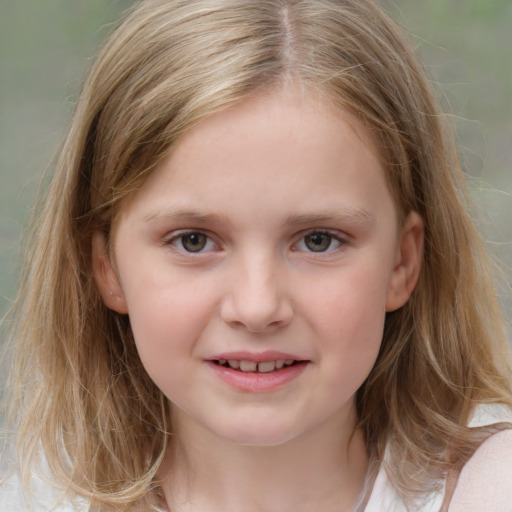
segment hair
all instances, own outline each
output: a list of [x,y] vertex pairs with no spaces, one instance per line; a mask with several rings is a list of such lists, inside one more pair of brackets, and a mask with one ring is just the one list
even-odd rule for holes
[[355,399],[371,460],[382,461],[386,447],[390,447],[386,470],[397,491],[409,502],[420,493],[434,489],[449,469],[462,466],[480,439],[465,425],[476,402],[512,403],[505,329],[493,287],[492,270],[467,212],[465,186],[451,132],[412,49],[391,20],[368,0],[145,0],[130,11],[99,54],[84,87],[42,208],[38,208],[14,312],[15,322],[11,337],[16,347],[12,381],[10,415],[18,430],[17,444],[26,478],[43,451],[46,467],[62,487],[89,499],[101,509],[158,506],[160,498],[156,474],[169,441],[169,403],[144,370],[135,347],[128,318],[105,307],[93,282],[91,263],[91,236],[97,230],[109,233],[121,203],[138,191],[147,178],[191,128],[209,116],[257,94],[292,84],[321,94],[332,107],[354,114],[375,139],[401,220],[411,211],[419,212],[425,224],[424,255],[420,279],[407,305],[387,315],[379,359]]

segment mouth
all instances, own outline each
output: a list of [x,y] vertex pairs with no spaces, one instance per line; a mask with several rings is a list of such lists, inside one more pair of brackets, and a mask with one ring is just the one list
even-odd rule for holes
[[206,361],[213,370],[215,375],[231,387],[240,392],[247,393],[261,393],[272,392],[277,390],[298,378],[304,372],[311,362],[310,360],[305,360],[293,354],[270,350],[257,353],[244,351],[221,353],[215,355]]
[[302,362],[304,362],[291,359],[274,360],[258,362],[254,361],[240,359],[217,359],[212,361],[214,364],[240,372],[245,373],[269,373],[278,371],[288,367],[296,365]]

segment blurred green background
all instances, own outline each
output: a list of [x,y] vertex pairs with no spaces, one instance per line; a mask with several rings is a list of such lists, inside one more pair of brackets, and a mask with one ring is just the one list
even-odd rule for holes
[[[1,95],[0,128],[0,315],[7,311],[14,293],[19,256],[18,242],[29,215],[31,204],[41,176],[62,139],[83,79],[99,44],[112,29],[121,12],[133,4],[133,0],[0,0],[0,85]],[[382,0],[383,4],[395,20],[410,32],[412,41],[426,60],[432,78],[437,84],[445,106],[454,116],[464,166],[471,177],[470,185],[476,204],[475,217],[492,251],[505,261],[509,268],[512,263],[512,0]],[[500,292],[509,316],[512,311],[511,293],[503,283],[510,282],[510,272],[500,279]]]

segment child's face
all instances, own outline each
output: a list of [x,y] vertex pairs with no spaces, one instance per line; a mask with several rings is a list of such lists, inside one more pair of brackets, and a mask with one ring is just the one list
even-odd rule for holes
[[330,424],[338,428],[354,416],[354,395],[373,367],[381,343],[385,313],[403,305],[415,284],[421,251],[421,219],[411,214],[403,232],[398,227],[396,210],[374,145],[350,116],[331,112],[319,100],[282,92],[278,95],[259,97],[212,117],[196,126],[123,209],[113,237],[115,262],[111,267],[102,248],[101,236],[94,241],[96,280],[108,307],[129,315],[138,351],[148,374],[174,405],[173,420],[236,443],[265,445],[283,443],[306,432]]

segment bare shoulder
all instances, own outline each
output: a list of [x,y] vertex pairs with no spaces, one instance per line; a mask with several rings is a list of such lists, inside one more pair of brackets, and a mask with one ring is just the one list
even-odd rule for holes
[[451,512],[512,512],[512,429],[498,432],[485,441],[468,462],[462,471],[449,510]]

